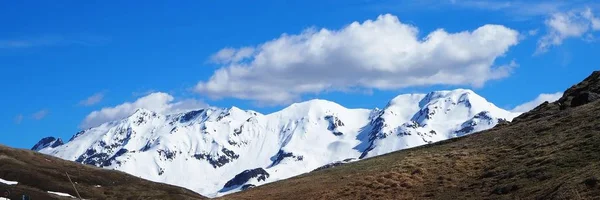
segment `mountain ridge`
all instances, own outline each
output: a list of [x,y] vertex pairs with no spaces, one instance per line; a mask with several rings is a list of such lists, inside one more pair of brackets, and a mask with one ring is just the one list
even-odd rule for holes
[[557,102],[545,102],[534,109],[519,116],[510,123],[504,123],[487,130],[465,136],[394,152],[358,161],[320,170],[224,196],[220,199],[279,199],[289,197],[300,199],[598,199],[600,195],[600,153],[600,101],[596,97],[600,92],[600,71],[596,71],[582,82],[566,90],[563,96]]
[[182,113],[164,115],[145,109],[139,109],[127,118],[107,123],[79,132],[67,143],[55,146],[41,143],[36,145],[46,147],[38,150],[43,153],[86,164],[124,171],[150,180],[182,186],[210,197],[218,196],[306,173],[329,164],[371,157],[402,149],[414,147],[468,134],[493,127],[500,121],[509,121],[520,113],[513,113],[500,109],[471,90],[457,89],[418,94],[399,95],[394,98],[382,109],[346,108],[334,102],[318,99],[293,104],[279,111],[265,115],[251,110],[242,110],[236,107],[226,108],[209,108]]

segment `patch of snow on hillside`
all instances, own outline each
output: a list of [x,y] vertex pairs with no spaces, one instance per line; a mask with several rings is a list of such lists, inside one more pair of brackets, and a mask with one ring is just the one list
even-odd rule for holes
[[77,198],[71,195],[66,193],[56,192],[51,191],[47,191],[47,193],[53,194],[59,196],[66,197],[75,198]]
[[15,185],[19,183],[15,181],[10,181],[0,178],[0,183],[2,183],[8,185]]

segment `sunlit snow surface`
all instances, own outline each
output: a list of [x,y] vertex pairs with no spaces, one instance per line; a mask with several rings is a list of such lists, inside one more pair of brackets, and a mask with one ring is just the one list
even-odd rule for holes
[[19,183],[15,181],[11,181],[5,180],[1,178],[0,179],[0,183],[2,183],[8,185],[15,185]]
[[47,191],[48,193],[53,194],[59,196],[66,197],[75,198],[77,198],[69,194],[65,193],[57,192]]
[[[185,187],[208,197],[214,197],[241,190],[243,186],[260,185],[305,173],[330,163],[344,160],[370,157],[464,135],[491,128],[501,120],[510,120],[518,115],[499,108],[469,90],[458,89],[451,91],[439,91],[426,94],[409,94],[397,96],[383,109],[349,109],[335,103],[323,100],[313,100],[294,104],[280,111],[266,115],[233,107],[228,109],[213,108],[171,115],[163,115],[141,109],[129,117],[80,132],[70,141],[60,146],[43,148],[40,152],[79,162],[122,171],[147,179]],[[246,174],[233,178],[246,170]],[[224,187],[229,181],[231,187]]]

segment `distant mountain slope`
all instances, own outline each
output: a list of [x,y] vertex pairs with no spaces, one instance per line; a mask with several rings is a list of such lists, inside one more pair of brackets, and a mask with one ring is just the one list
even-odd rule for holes
[[302,199],[600,199],[600,100],[600,71],[597,71],[580,83],[566,90],[562,98],[553,103],[544,103],[533,110],[515,118],[511,124],[504,123],[492,129],[474,134],[437,143],[400,151],[322,170],[225,196],[222,199],[283,199],[287,198]]
[[26,194],[35,200],[40,199],[48,200],[53,199],[70,199],[72,198],[56,195],[61,193],[66,195],[77,196],[65,173],[68,173],[73,182],[75,182],[77,190],[84,199],[204,199],[206,198],[189,190],[165,184],[152,182],[118,171],[98,168],[96,167],[83,165],[70,161],[66,161],[58,158],[27,150],[15,149],[0,145],[0,197],[8,190],[10,193],[9,199],[21,199],[21,195]]
[[140,109],[125,119],[104,124],[78,133],[65,144],[59,139],[50,137],[42,139],[33,149],[43,153],[86,164],[123,171],[149,180],[182,186],[210,197],[219,196],[309,172],[330,163],[353,161],[456,137],[491,128],[499,122],[510,120],[519,114],[502,110],[470,90],[458,89],[450,91],[438,91],[425,94],[408,94],[396,96],[384,109],[349,109],[332,102],[318,99],[294,104],[280,111],[266,115],[252,111],[246,111],[236,108],[212,108],[170,115],[162,115],[148,110]]

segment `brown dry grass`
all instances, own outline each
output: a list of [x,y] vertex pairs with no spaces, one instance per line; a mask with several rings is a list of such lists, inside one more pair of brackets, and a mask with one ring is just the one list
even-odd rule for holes
[[[169,185],[148,181],[114,170],[108,170],[64,160],[27,150],[15,149],[0,145],[0,178],[20,182],[15,186],[8,186],[0,183],[0,193],[7,189],[11,190],[11,199],[21,199],[21,194],[27,194],[33,199],[62,199],[46,192],[51,191],[67,193],[76,196],[74,189],[64,173],[67,172],[76,185],[79,192],[84,199],[201,199],[205,198],[189,190]],[[101,187],[94,187],[97,185],[101,185]]]
[[546,104],[523,116],[508,125],[504,125],[479,133],[426,146],[405,150],[299,176],[226,196],[222,199],[600,199],[600,120],[600,100],[579,107],[560,109],[558,104]]

